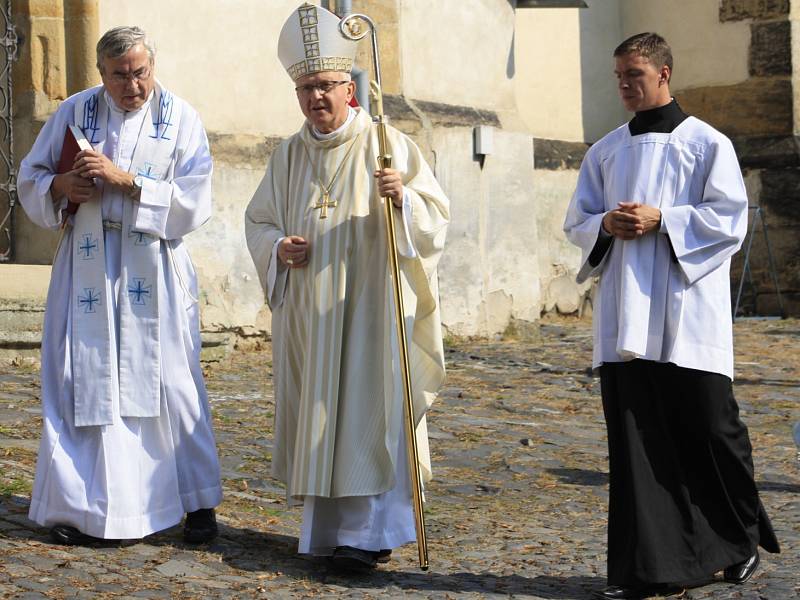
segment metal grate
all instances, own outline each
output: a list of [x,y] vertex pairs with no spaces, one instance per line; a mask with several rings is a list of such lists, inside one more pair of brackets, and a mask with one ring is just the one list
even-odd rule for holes
[[752,297],[752,311],[756,314],[758,289],[754,281],[750,264],[752,246],[756,233],[757,226],[760,222],[768,260],[768,270],[774,286],[781,318],[786,318],[786,313],[783,304],[779,286],[777,273],[767,229],[767,225],[764,213],[760,207],[750,207],[749,208],[751,216],[751,226],[745,249],[744,261],[733,311],[733,322],[738,318],[745,285],[747,281]]
[[0,31],[2,47],[0,51],[0,215],[4,215],[0,221],[0,262],[11,262],[14,257],[14,213],[17,202],[16,169],[14,164],[13,145],[12,65],[16,57],[18,40],[15,28],[11,20],[11,0],[0,3]]

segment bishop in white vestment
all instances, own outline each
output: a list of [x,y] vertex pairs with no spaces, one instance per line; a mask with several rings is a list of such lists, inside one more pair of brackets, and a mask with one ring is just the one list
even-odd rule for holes
[[758,566],[758,545],[777,553],[778,544],[755,486],[749,437],[732,393],[733,361],[729,266],[745,235],[748,203],[739,165],[730,140],[709,125],[684,113],[668,93],[673,57],[662,37],[648,33],[629,38],[615,52],[620,95],[627,109],[636,112],[635,118],[595,143],[586,154],[564,226],[567,237],[584,251],[578,281],[598,274],[599,284],[594,300],[594,366],[600,370],[602,397],[608,432],[610,479],[608,538],[608,588],[597,594],[601,598],[631,598],[666,593],[678,582],[706,580],[722,569],[727,582],[744,583]]
[[391,127],[388,132],[394,168],[377,171],[378,140],[368,112],[348,106],[355,88],[349,77],[356,45],[338,34],[338,17],[323,9],[306,3],[291,15],[280,34],[279,57],[294,81],[300,107],[307,119],[301,130],[280,145],[272,156],[266,173],[245,214],[247,241],[272,314],[273,360],[276,407],[272,473],[286,483],[289,501],[304,504],[299,552],[330,556],[341,567],[374,567],[377,560],[386,560],[392,548],[415,540],[403,427],[403,412],[382,197],[390,197],[397,226],[414,401],[422,480],[431,479],[425,414],[443,381],[444,367],[436,268],[442,250],[449,217],[448,201],[414,142]]
[[[53,265],[42,340],[42,399],[44,422],[29,517],[50,529],[54,540],[76,545],[102,539],[135,539],[175,525],[188,513],[184,534],[188,542],[206,542],[217,533],[213,509],[221,500],[219,466],[201,367],[196,275],[182,238],[210,218],[212,162],[204,129],[195,110],[155,80],[153,51],[141,28],[120,26],[107,32],[97,44],[98,66],[104,84],[68,97],[45,125],[19,171],[19,195],[29,218],[43,228],[58,229],[65,217],[69,219]],[[56,173],[68,126],[77,124],[92,147],[79,153],[68,173]]]

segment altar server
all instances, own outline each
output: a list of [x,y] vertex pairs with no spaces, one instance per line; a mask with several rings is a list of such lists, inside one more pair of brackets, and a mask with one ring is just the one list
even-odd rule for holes
[[725,580],[741,584],[753,574],[759,562],[758,546],[778,553],[778,544],[755,485],[750,440],[732,392],[733,358],[729,270],[731,256],[739,249],[746,232],[748,200],[732,142],[705,122],[685,114],[669,93],[673,61],[668,43],[655,33],[643,33],[627,39],[614,52],[620,99],[635,117],[594,144],[585,156],[564,226],[567,237],[583,251],[579,282],[598,274],[599,284],[594,301],[594,367],[599,367],[604,411],[608,433],[610,469],[607,588],[597,593],[600,598],[632,598],[667,592],[678,583],[706,579],[722,569]]

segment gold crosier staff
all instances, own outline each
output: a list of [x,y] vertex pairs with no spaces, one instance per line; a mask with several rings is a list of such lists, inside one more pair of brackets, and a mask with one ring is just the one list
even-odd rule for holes
[[[395,320],[398,340],[404,402],[406,446],[411,485],[420,568],[427,571],[429,566],[422,497],[422,491],[416,435],[416,423],[414,415],[409,367],[407,338],[403,310],[403,298],[400,277],[392,203],[391,199],[384,197],[385,217],[387,232],[388,258],[394,294]],[[388,120],[383,111],[380,66],[375,23],[367,16],[362,14],[351,14],[340,21],[339,30],[345,38],[358,41],[371,32],[374,79],[370,83],[370,96],[374,109],[373,121],[376,122],[380,154],[377,158],[379,169],[390,168],[392,163],[386,128]],[[368,23],[369,31],[361,27],[360,22]]]

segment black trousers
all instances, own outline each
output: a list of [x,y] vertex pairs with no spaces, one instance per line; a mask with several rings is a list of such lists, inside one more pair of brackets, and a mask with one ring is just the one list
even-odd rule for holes
[[633,586],[654,583],[672,583],[701,580],[752,555],[759,544],[769,552],[779,552],[779,546],[755,486],[751,444],[746,426],[742,423],[730,380],[723,375],[678,367],[673,364],[636,360],[622,363],[607,363],[600,367],[602,398],[608,433],[610,482],[607,577],[609,585]]

